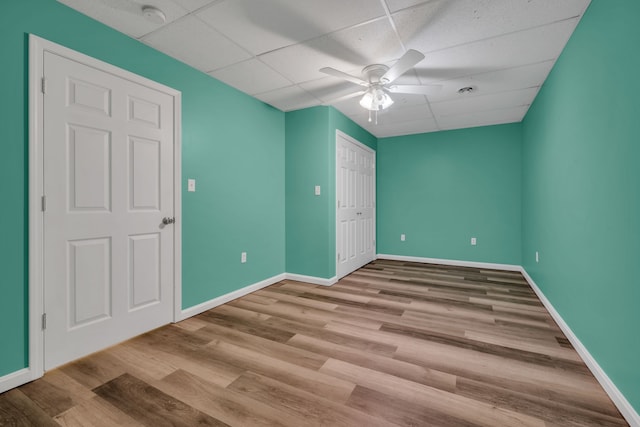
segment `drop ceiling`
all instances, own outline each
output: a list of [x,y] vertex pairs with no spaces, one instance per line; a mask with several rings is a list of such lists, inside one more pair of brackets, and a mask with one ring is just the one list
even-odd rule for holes
[[[62,3],[283,111],[290,111],[320,105],[332,105],[377,137],[385,137],[521,121],[591,0],[225,0],[58,0]],[[335,103],[331,101],[363,88],[320,72],[322,67],[330,67],[358,76],[366,65],[377,63],[391,65],[409,49],[421,51],[426,58],[395,82],[402,84],[434,84],[440,88],[429,96],[392,94],[395,104],[379,114],[378,123],[368,121],[368,112],[360,106],[358,97]],[[167,16],[164,24],[150,22],[142,14],[143,5],[156,6]],[[471,86],[472,93],[459,94],[458,89]]]

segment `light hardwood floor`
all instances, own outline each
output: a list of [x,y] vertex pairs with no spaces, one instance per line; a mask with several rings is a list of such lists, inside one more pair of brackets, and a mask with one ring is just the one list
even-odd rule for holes
[[627,424],[519,273],[378,260],[351,274],[332,287],[315,286],[286,280],[174,325],[169,325],[48,373],[41,379],[0,395],[0,425],[33,426],[313,426],[623,426]]

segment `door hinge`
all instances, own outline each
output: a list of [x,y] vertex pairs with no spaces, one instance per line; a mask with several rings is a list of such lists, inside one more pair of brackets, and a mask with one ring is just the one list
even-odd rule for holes
[[41,79],[41,90],[44,95],[46,92],[46,79],[47,78],[43,77]]
[[42,330],[46,330],[47,324],[47,317],[46,313],[43,313],[42,316]]
[[41,198],[41,208],[42,212],[45,212],[46,210],[46,196],[43,195]]

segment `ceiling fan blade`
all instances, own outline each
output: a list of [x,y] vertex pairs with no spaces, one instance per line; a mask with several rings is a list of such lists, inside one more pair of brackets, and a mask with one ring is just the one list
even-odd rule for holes
[[382,76],[380,80],[384,83],[391,83],[412,68],[426,57],[423,54],[415,50],[410,49]]
[[335,69],[330,67],[326,67],[319,70],[319,71],[332,76],[337,77],[362,86],[368,87],[370,83],[368,83],[363,80],[359,78]]
[[389,92],[396,93],[410,94],[427,95],[432,95],[438,93],[442,89],[442,85],[392,85],[387,88]]
[[366,90],[363,90],[336,98],[330,100],[323,103],[323,105],[330,105],[334,104],[359,96],[366,94]]

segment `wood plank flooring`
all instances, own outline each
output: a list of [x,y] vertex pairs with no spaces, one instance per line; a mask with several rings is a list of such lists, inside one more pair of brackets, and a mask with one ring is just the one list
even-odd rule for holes
[[627,424],[519,273],[378,260],[351,274],[332,287],[315,286],[286,280],[174,325],[167,326],[47,373],[43,378],[0,395],[0,426],[15,426],[331,426],[623,426]]

